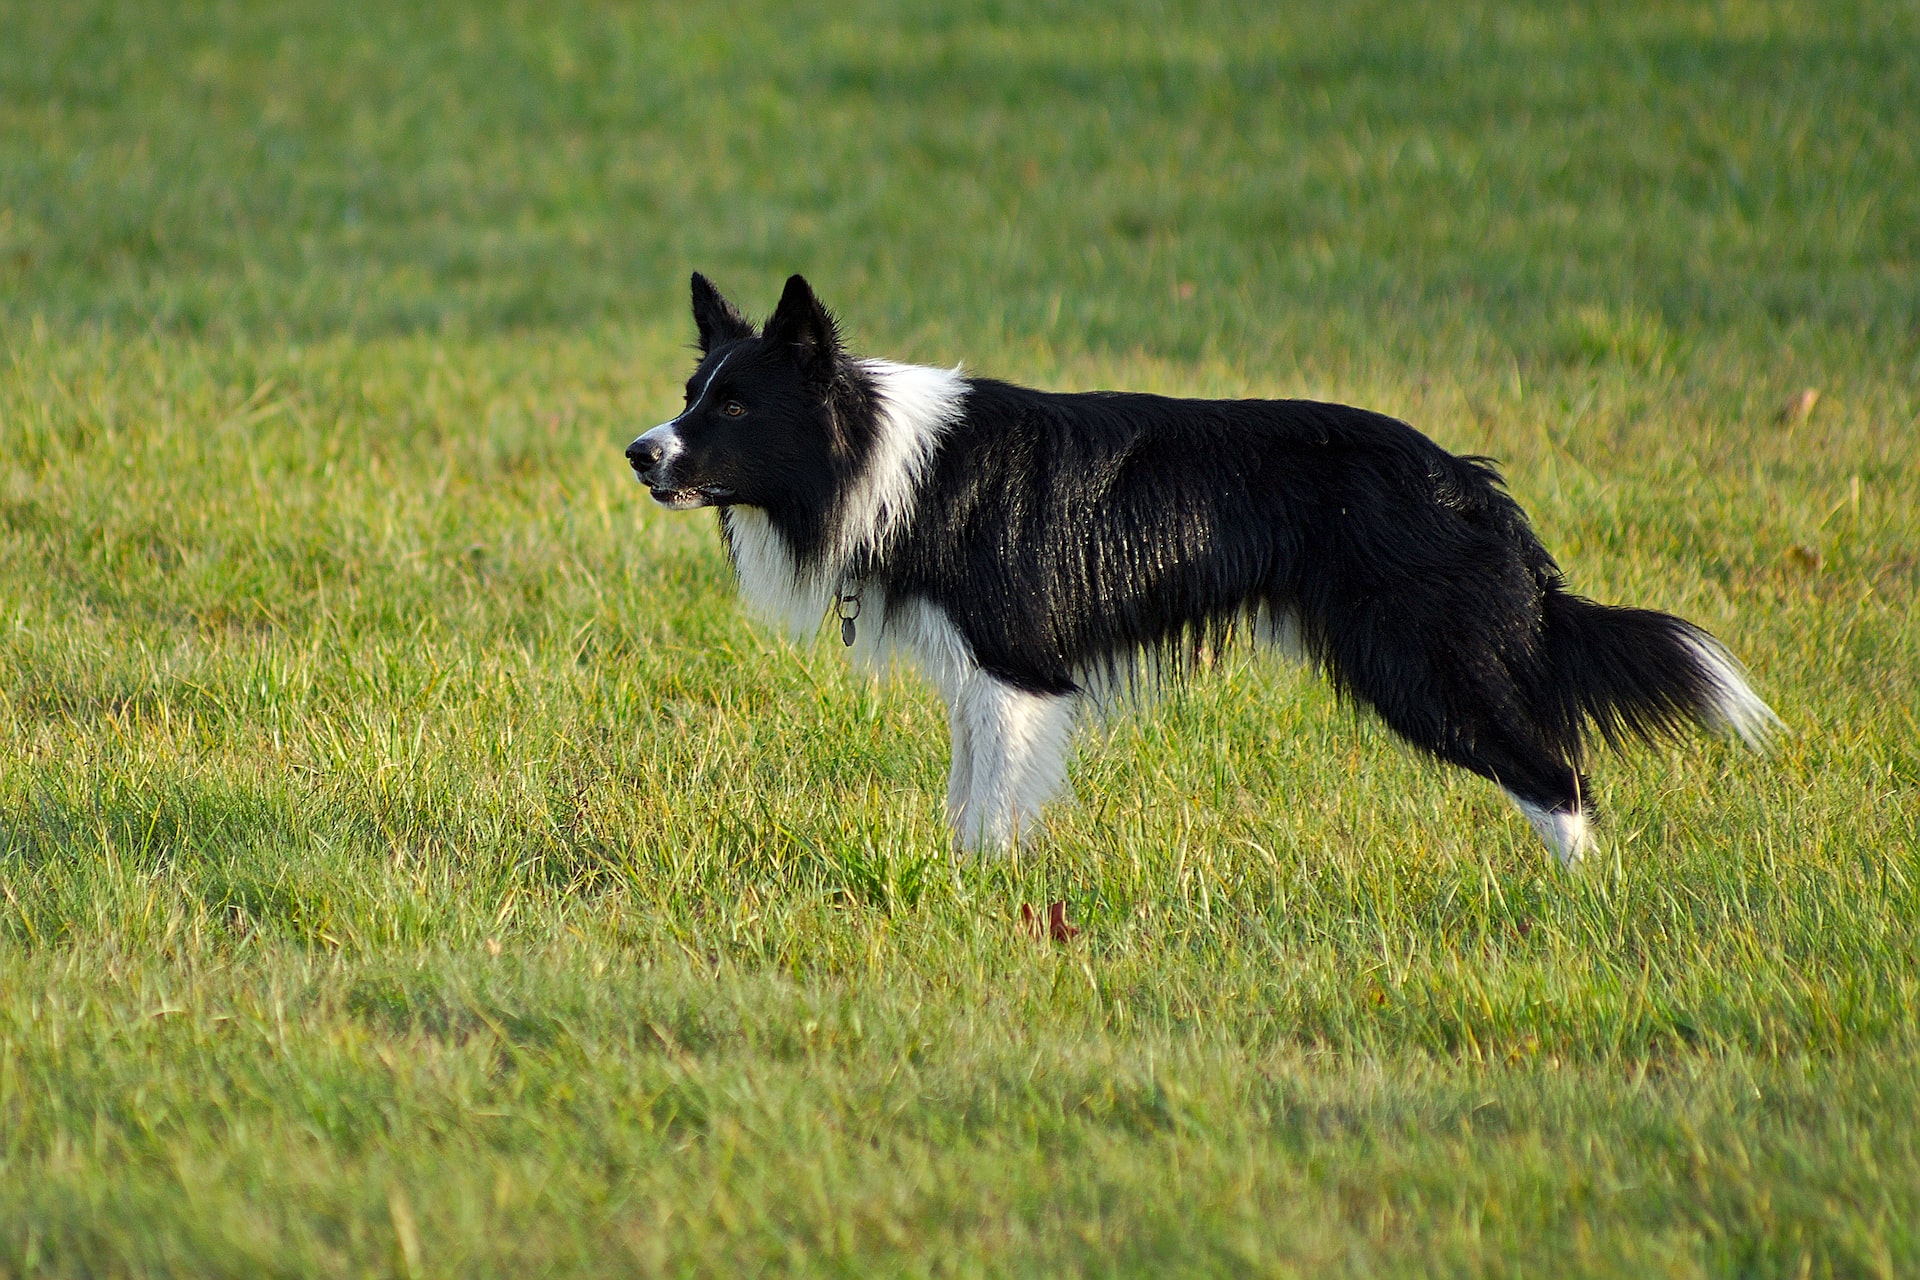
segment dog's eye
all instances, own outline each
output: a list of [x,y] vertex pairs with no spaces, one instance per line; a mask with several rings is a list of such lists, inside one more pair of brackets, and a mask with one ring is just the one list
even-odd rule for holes
[[734,418],[742,416],[747,412],[745,408],[739,401],[729,400],[721,406],[721,412],[725,417]]

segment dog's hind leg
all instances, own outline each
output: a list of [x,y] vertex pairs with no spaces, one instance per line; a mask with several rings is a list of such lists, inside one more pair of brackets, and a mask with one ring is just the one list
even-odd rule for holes
[[1591,792],[1586,777],[1529,722],[1513,716],[1508,706],[1505,715],[1493,713],[1472,717],[1462,715],[1455,725],[1465,730],[1449,737],[1434,753],[1498,784],[1566,870],[1576,868],[1593,848]]
[[1390,726],[1415,744],[1500,786],[1554,853],[1562,868],[1573,869],[1593,847],[1587,782],[1580,772],[1508,703],[1473,707],[1429,708],[1426,715],[1408,716],[1399,705],[1381,709]]
[[[973,851],[1010,848],[1037,830],[1043,806],[1065,788],[1067,766],[1079,709],[1077,695],[1028,692],[980,671],[962,682],[950,711],[955,757],[950,783],[949,809],[961,847]],[[953,787],[966,786],[965,802],[955,807]]]
[[1393,725],[1418,745],[1499,785],[1554,854],[1563,868],[1576,868],[1593,846],[1588,784],[1581,772],[1526,726],[1489,717],[1460,717],[1445,736],[1427,736]]
[[1440,759],[1469,770],[1500,785],[1567,869],[1577,865],[1592,847],[1588,785],[1568,755],[1528,709],[1527,699],[1493,646],[1451,654],[1414,643],[1405,634],[1382,628],[1364,636],[1348,637],[1351,646],[1334,654],[1347,688],[1376,711],[1403,738]]
[[1515,725],[1481,722],[1467,732],[1431,748],[1438,756],[1489,779],[1501,787],[1563,866],[1569,870],[1579,865],[1593,845],[1588,783],[1581,772],[1545,743]]

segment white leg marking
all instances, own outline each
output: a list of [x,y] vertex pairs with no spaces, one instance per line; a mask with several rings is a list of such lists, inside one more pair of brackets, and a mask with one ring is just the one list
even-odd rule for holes
[[972,787],[972,761],[973,741],[968,719],[958,702],[949,707],[951,757],[946,812],[949,827],[958,832],[967,820],[969,799]]
[[961,688],[955,710],[963,732],[956,734],[956,747],[963,737],[969,749],[969,792],[956,827],[961,845],[970,851],[1008,849],[1036,831],[1044,804],[1063,790],[1078,712],[1078,696],[1037,694],[1022,691],[985,673],[978,673]]
[[1509,792],[1508,796],[1538,834],[1550,846],[1563,869],[1570,870],[1578,866],[1593,846],[1592,827],[1585,812],[1561,812],[1544,809]]
[[989,753],[987,734],[997,737],[999,730],[990,717],[984,722],[977,706],[979,687],[1001,685],[976,667],[968,643],[941,608],[919,598],[894,603],[870,588],[863,600],[852,655],[855,664],[878,675],[896,660],[907,663],[936,685],[948,707],[951,753],[946,810],[947,821],[967,848],[978,848],[981,808],[973,800],[983,776],[982,755]]

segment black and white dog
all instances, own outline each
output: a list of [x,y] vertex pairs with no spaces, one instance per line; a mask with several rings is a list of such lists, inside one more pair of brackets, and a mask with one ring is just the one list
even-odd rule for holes
[[804,634],[835,612],[860,657],[906,656],[939,686],[949,709],[952,751],[947,814],[964,848],[1008,847],[1035,829],[1042,805],[1063,788],[1072,737],[1084,709],[1152,672],[1176,675],[1237,633],[1293,649],[1415,746],[1497,783],[1567,865],[1590,848],[1588,785],[1579,770],[1591,738],[1657,737],[1691,723],[1760,743],[1778,723],[1724,647],[1699,627],[1662,612],[1604,606],[1573,594],[1487,459],[1453,456],[1403,422],[1361,409],[1306,401],[1199,401],[1120,393],[1059,394],[845,353],[834,320],[800,276],[790,277],[774,314],[759,330],[696,273],[691,298],[701,354],[680,415],[634,440],[626,456],[656,501],[675,510],[713,506],[747,603]]

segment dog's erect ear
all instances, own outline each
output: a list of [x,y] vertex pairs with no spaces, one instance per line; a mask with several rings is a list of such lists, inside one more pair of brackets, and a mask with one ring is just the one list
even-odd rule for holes
[[753,336],[753,326],[732,304],[725,299],[704,275],[694,272],[691,279],[692,310],[697,329],[700,348],[703,355],[709,353],[716,347],[735,340]]
[[796,273],[788,279],[781,299],[761,334],[765,343],[789,347],[804,374],[819,375],[830,372],[841,350],[836,321],[818,300],[804,278]]

